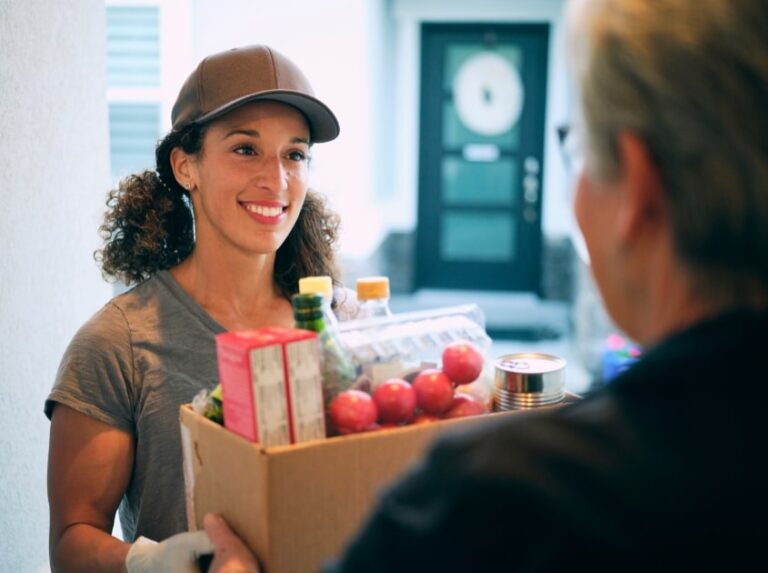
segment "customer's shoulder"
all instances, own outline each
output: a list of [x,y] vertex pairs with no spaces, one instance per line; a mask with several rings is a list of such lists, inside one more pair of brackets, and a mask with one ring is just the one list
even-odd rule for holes
[[[465,452],[478,460],[494,460],[497,454],[502,454],[513,464],[516,457],[529,455],[566,456],[591,444],[600,444],[613,434],[612,429],[623,423],[615,398],[607,393],[598,393],[570,404],[533,410],[523,410],[492,414],[467,427],[462,426],[445,433],[438,443],[449,450]],[[604,447],[613,447],[612,443],[604,443]]]

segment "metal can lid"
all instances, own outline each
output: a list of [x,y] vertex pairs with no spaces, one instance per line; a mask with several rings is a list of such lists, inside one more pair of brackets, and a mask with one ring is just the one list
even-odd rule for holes
[[501,356],[494,362],[495,370],[495,385],[497,389],[502,389],[514,393],[544,393],[559,392],[563,390],[565,383],[565,369],[566,361],[560,357],[543,353],[516,353]]
[[515,372],[523,374],[541,374],[555,371],[563,369],[566,364],[565,360],[554,355],[543,353],[524,352],[505,355],[498,358],[495,363],[496,367],[508,372]]

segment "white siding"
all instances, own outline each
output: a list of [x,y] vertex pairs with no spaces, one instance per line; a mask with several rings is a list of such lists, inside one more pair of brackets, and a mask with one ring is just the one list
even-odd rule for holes
[[111,287],[103,281],[91,254],[98,245],[97,228],[108,185],[107,108],[105,98],[105,12],[102,0],[37,0],[33,2],[0,1],[0,116],[0,188],[4,194],[0,218],[0,327],[0,537],[0,570],[36,573],[48,570],[48,511],[46,493],[46,466],[49,425],[43,413],[43,402],[52,385],[61,355],[75,330],[110,297]]

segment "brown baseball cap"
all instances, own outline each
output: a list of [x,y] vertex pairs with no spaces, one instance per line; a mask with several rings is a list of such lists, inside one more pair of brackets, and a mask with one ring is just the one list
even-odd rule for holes
[[172,110],[172,125],[174,130],[192,123],[206,123],[246,103],[261,100],[277,101],[293,106],[304,114],[308,122],[313,143],[334,140],[340,132],[338,121],[332,111],[316,97],[306,77],[297,66],[284,55],[264,45],[255,45],[233,49],[211,55],[202,60],[183,85]]

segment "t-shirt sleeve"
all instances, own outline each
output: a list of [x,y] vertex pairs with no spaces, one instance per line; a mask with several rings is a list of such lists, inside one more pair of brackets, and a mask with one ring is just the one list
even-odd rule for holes
[[112,303],[108,303],[98,312],[77,332],[63,355],[52,390],[45,403],[44,411],[49,420],[56,404],[63,404],[81,413],[135,435],[133,408],[134,399],[133,384],[134,370],[129,326],[121,310]]

